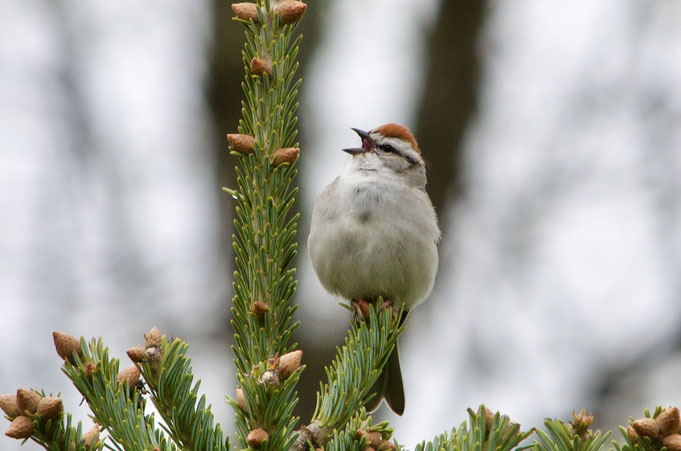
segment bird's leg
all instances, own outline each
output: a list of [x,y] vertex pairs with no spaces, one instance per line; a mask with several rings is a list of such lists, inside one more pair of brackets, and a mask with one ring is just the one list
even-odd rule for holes
[[370,308],[371,303],[365,299],[355,299],[351,300],[351,305],[354,311],[354,315],[356,319],[362,320],[366,320],[369,316]]
[[378,310],[380,311],[381,310],[385,308],[391,308],[392,313],[393,315],[393,319],[397,319],[398,314],[398,310],[393,308],[394,304],[392,300],[387,298],[386,297]]

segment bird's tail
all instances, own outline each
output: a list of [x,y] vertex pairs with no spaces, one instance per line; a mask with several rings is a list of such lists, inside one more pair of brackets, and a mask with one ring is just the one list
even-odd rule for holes
[[371,392],[377,394],[366,405],[367,411],[371,412],[377,409],[380,405],[381,401],[385,399],[386,403],[391,410],[398,415],[402,415],[405,408],[405,397],[400,365],[398,348],[396,344],[389,358],[378,379],[372,388]]

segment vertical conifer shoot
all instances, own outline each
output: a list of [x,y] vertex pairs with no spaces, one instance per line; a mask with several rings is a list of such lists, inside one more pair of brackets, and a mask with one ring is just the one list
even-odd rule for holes
[[235,292],[232,309],[235,338],[234,352],[240,398],[230,401],[236,412],[237,439],[241,447],[277,450],[287,450],[295,438],[293,433],[297,420],[291,415],[298,398],[294,389],[300,374],[300,352],[295,352],[295,344],[289,344],[291,334],[297,325],[292,320],[296,307],[289,302],[295,291],[294,269],[289,267],[297,252],[296,235],[298,214],[290,215],[297,189],[291,185],[296,174],[295,163],[300,152],[296,141],[297,107],[296,97],[301,80],[295,76],[298,65],[296,58],[301,37],[293,38],[295,27],[307,7],[303,2],[259,0],[255,3],[237,3],[232,6],[238,20],[245,26],[246,41],[243,52],[245,79],[242,85],[245,94],[238,134],[227,135],[233,154],[238,157],[237,176],[237,190],[227,190],[236,201],[235,234],[233,238],[236,268],[233,285]]

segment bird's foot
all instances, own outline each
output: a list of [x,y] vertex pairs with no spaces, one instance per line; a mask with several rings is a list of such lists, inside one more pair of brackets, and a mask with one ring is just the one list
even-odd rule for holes
[[379,309],[379,311],[385,308],[394,306],[393,305],[393,301],[390,299],[385,298]]
[[[368,319],[371,305],[374,305],[378,313],[385,308],[393,308],[393,301],[390,299],[384,299],[380,306],[375,302],[365,299],[360,298],[351,300],[351,305],[354,312],[355,318],[359,320],[364,320]],[[395,315],[398,312],[393,311]]]
[[364,320],[368,319],[369,315],[371,302],[365,299],[351,299],[351,305],[354,311],[354,315],[356,319],[360,320]]
[[379,309],[379,311],[384,309],[386,308],[390,308],[394,319],[397,319],[399,313],[398,310],[393,308],[394,304],[392,300],[386,298],[381,305]]

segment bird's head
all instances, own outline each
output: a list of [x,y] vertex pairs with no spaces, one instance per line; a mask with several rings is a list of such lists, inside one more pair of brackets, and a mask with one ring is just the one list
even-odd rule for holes
[[362,147],[342,149],[353,156],[352,165],[364,170],[380,170],[385,169],[399,174],[424,173],[425,165],[416,139],[407,127],[394,123],[388,123],[367,132],[356,128],[352,128],[360,137],[362,141]]

